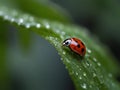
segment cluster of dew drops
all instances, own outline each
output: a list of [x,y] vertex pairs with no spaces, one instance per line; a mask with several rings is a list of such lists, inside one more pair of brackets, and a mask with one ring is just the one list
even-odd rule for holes
[[[48,30],[52,28],[52,30],[56,31],[54,32],[58,34],[59,34],[62,39],[63,39],[66,33],[63,31],[62,31],[64,27],[64,25],[59,23],[59,26],[56,28],[55,26],[54,28],[52,27],[51,26],[49,22],[45,20],[37,21],[33,16],[26,14],[19,14],[18,11],[14,10],[8,10],[7,8],[3,7],[4,8],[0,8],[0,17],[3,17],[5,19],[3,20],[9,21],[13,23],[18,23],[16,24],[24,26],[28,29],[32,27],[38,28],[38,29],[42,27],[48,29]],[[51,39],[51,38],[52,37],[48,38]]]
[[4,20],[11,21],[13,23],[17,23],[18,25],[22,25],[26,27],[27,28],[36,27],[37,28],[41,28],[42,24],[44,28],[45,27],[47,29],[51,28],[50,27],[50,25],[45,21],[41,24],[40,22],[35,21],[35,18],[34,17],[27,14],[20,14],[15,10],[13,10],[9,11],[6,7],[5,9],[4,7],[0,9],[0,17],[3,17]]
[[[70,73],[72,76],[72,74],[76,75],[81,81],[83,78],[83,77],[87,77],[87,73],[85,72],[82,73],[82,77],[81,74],[79,76],[79,73],[75,71],[71,71]],[[84,82],[79,85],[84,89],[87,89],[88,87],[91,88],[93,87],[92,84],[89,84],[88,86],[88,84]],[[101,67],[101,64],[94,56],[92,60],[96,63],[98,67]],[[85,53],[87,53],[86,57],[89,57],[92,52],[91,50],[87,48],[87,52]],[[77,64],[73,63],[71,64],[74,64],[77,68],[78,69],[81,71],[80,65],[79,67]],[[88,66],[88,68],[92,65],[90,63],[86,62],[86,67],[87,65],[86,69]],[[97,75],[94,71],[92,75],[93,75],[93,78],[97,76]],[[66,59],[67,64],[68,63],[71,63],[70,60]],[[110,77],[112,77],[112,74],[110,73],[107,75]],[[66,55],[66,53],[67,52],[63,51],[63,55]],[[101,76],[101,79],[103,79],[103,76]],[[63,60],[62,58],[61,60]],[[102,83],[102,82],[101,81],[101,83]]]

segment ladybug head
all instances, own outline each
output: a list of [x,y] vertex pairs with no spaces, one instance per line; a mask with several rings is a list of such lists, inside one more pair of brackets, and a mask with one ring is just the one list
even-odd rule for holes
[[63,41],[62,45],[65,46],[69,46],[71,44],[72,40],[71,39],[67,39]]

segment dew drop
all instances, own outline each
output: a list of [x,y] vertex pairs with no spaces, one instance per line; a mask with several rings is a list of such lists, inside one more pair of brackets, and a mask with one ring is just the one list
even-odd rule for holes
[[89,68],[90,65],[89,62],[87,60],[86,64]]
[[53,37],[50,36],[49,39],[52,40],[53,40]]
[[80,81],[82,78],[80,75],[79,77]]
[[95,58],[92,59],[96,62],[97,62],[97,59]]
[[40,28],[41,26],[38,22],[36,25],[37,28]]
[[78,73],[76,71],[76,76],[78,76]]
[[91,53],[91,50],[89,49],[87,49],[88,53]]
[[13,18],[11,18],[11,22],[14,22],[16,20]]
[[64,56],[65,54],[67,53],[63,51]]
[[100,66],[102,65],[98,62],[97,65]]
[[93,73],[93,77],[96,77],[96,75],[97,74]]
[[24,20],[21,18],[19,20],[19,24],[23,23]]
[[78,69],[81,70],[81,68]]
[[83,76],[86,76],[86,74],[87,73],[83,72]]
[[50,26],[47,22],[45,25],[48,30],[50,27]]
[[81,83],[81,87],[84,89],[87,89],[87,85],[84,83],[82,85]]
[[30,28],[30,24],[26,24],[26,28]]
[[66,61],[67,63],[71,63],[70,62],[67,58]]

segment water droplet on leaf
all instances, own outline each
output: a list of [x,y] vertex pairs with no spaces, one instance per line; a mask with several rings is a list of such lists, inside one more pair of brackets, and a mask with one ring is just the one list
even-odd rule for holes
[[87,73],[83,72],[83,76],[86,76],[86,74]]
[[98,62],[97,65],[100,66],[102,65]]
[[26,24],[26,28],[30,28],[30,24]]
[[19,23],[21,23],[19,24],[23,23],[23,19],[21,17],[18,22]]
[[90,48],[89,50],[88,48],[87,51],[90,55],[91,51]]
[[41,26],[38,22],[36,25],[37,28],[40,28]]
[[64,56],[65,54],[67,53],[63,51]]
[[81,87],[84,89],[87,89],[87,85],[84,83],[82,85],[81,83]]
[[82,78],[80,75],[79,77],[80,81]]
[[76,72],[77,77],[78,75],[78,73]]

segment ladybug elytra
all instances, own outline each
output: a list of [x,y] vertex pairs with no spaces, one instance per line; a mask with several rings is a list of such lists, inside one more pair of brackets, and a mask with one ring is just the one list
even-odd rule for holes
[[64,40],[62,44],[64,45],[62,46],[67,46],[68,47],[74,52],[80,55],[80,56],[84,56],[86,52],[86,48],[84,44],[80,39],[74,38],[69,38],[65,40]]

